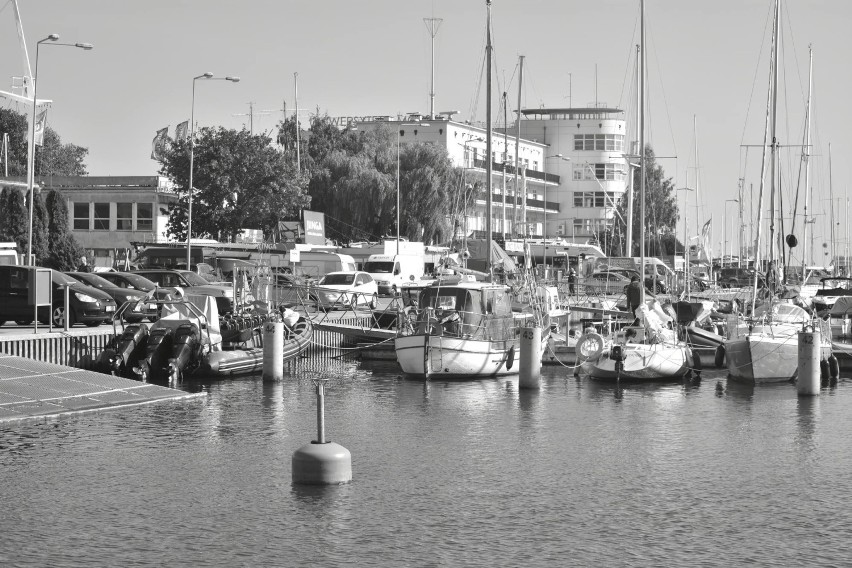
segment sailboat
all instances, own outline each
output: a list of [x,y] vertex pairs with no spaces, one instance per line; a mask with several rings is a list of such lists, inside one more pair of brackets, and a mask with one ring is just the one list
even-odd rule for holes
[[[821,361],[827,361],[831,354],[830,329],[821,320],[813,321],[808,313],[799,306],[778,303],[771,288],[767,304],[756,308],[758,283],[755,278],[752,293],[752,314],[748,321],[729,327],[729,338],[724,347],[725,357],[729,375],[733,380],[755,384],[790,381],[796,377],[798,369],[798,333],[808,324],[822,327],[820,357]],[[770,188],[769,271],[775,271],[775,240],[774,227],[776,180],[776,154],[777,150],[776,125],[778,81],[778,60],[780,37],[780,0],[775,0],[773,35],[772,73],[770,79],[767,120],[764,137],[764,157],[761,168],[766,169],[766,148],[769,147]],[[765,177],[762,170],[758,204],[757,230],[755,244],[755,267],[760,265],[761,227]]]
[[[576,345],[577,357],[582,372],[595,379],[636,381],[670,379],[680,379],[700,363],[693,355],[692,351],[677,335],[677,331],[671,328],[672,318],[664,312],[656,300],[645,301],[645,286],[641,286],[640,306],[634,312],[641,325],[627,326],[617,332],[614,339],[606,340],[592,330],[584,334]],[[644,63],[644,0],[641,0],[640,53],[641,57],[640,86],[638,95],[640,168],[642,172],[640,186],[640,218],[645,219],[645,193],[646,189],[644,123],[645,68]],[[640,232],[640,273],[645,274],[645,224],[643,221]]]
[[[513,309],[512,290],[506,284],[494,282],[493,271],[496,244],[492,241],[492,160],[488,158],[486,169],[486,249],[487,271],[478,278],[474,271],[442,277],[420,291],[416,313],[411,329],[402,329],[394,341],[397,360],[404,373],[418,377],[463,379],[502,376],[518,373],[521,329],[536,326],[542,329],[542,350],[548,341],[550,326],[548,313],[542,309]],[[488,14],[486,56],[487,63],[486,98],[486,156],[492,156],[491,79],[491,0],[486,0]],[[533,299],[539,296],[532,288],[527,297]]]

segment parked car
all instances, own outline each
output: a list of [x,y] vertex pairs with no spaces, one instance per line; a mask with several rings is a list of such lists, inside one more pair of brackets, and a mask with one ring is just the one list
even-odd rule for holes
[[378,288],[376,282],[368,273],[360,271],[340,271],[326,274],[311,288],[310,298],[317,303],[318,308],[325,309],[343,308],[350,307],[354,308],[358,305],[368,305],[372,310],[377,307]]
[[586,291],[592,293],[621,294],[626,286],[630,283],[631,279],[620,272],[610,271],[605,272],[595,272],[590,277],[580,280],[585,286]]
[[118,287],[132,290],[136,290],[147,293],[155,291],[154,298],[158,300],[172,300],[172,295],[169,289],[160,287],[154,282],[136,273],[130,272],[121,272],[112,271],[108,272],[99,272],[97,275]]
[[104,278],[100,274],[85,272],[67,272],[66,274],[82,283],[98,289],[106,293],[115,300],[116,304],[120,307],[126,302],[137,302],[131,307],[127,308],[123,318],[128,322],[137,323],[146,318],[150,321],[156,321],[158,317],[158,310],[155,302],[138,302],[147,296],[147,292],[118,286]]
[[141,269],[133,273],[151,280],[161,287],[173,288],[181,288],[187,293],[213,296],[216,300],[219,315],[234,312],[234,292],[232,286],[224,284],[212,284],[197,274],[189,270],[167,269]]
[[[69,327],[79,322],[93,327],[110,321],[117,308],[115,300],[103,291],[86,285],[58,271],[51,270],[52,292],[52,305],[40,307],[37,316],[39,321],[46,324],[52,321],[54,326],[63,326],[66,318],[64,296],[65,285],[70,285],[69,296]],[[33,321],[34,306],[28,302],[28,288],[27,273],[32,267],[6,265],[0,267],[0,325],[11,320],[23,326]]]
[[[647,273],[644,282],[646,289],[654,293],[668,293],[668,287],[660,275],[658,275],[655,283],[653,277]],[[593,279],[596,275],[607,274],[614,274],[626,278],[624,285],[628,285],[633,276],[638,276],[639,272],[629,268],[621,268],[620,267],[597,272],[592,275]],[[602,279],[595,284],[599,287],[592,291],[601,291],[605,293],[621,293],[623,287],[616,292],[614,290],[617,284],[610,283],[606,289]],[[585,289],[589,289],[588,279],[586,279],[587,284]]]
[[723,288],[736,288],[749,286],[753,285],[756,277],[758,278],[758,287],[764,287],[764,277],[761,275],[757,275],[753,269],[738,267],[727,267],[721,269],[716,282]]

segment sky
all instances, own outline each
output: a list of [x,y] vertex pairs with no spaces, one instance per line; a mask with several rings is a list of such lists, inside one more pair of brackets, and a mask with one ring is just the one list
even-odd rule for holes
[[[194,110],[197,125],[269,131],[296,107],[296,83],[302,120],[318,110],[331,116],[391,115],[429,111],[433,40],[423,19],[442,19],[434,40],[435,111],[458,110],[455,119],[485,121],[484,65],[486,0],[241,0],[147,0],[143,2],[96,0],[18,0],[31,65],[35,67],[36,41],[56,32],[63,43],[92,42],[92,51],[43,44],[39,51],[39,97],[54,100],[48,121],[64,140],[90,149],[86,162],[91,175],[157,175],[158,165],[149,157],[155,131],[190,119],[193,78],[208,71],[219,77],[239,75],[241,82],[196,81]],[[770,27],[773,0],[645,0],[648,107],[646,138],[676,187],[698,187],[696,192],[677,192],[681,205],[688,199],[689,234],[697,233],[695,225],[712,218],[714,247],[727,238],[731,248],[738,228],[739,186],[744,186],[743,210],[746,226],[756,215],[768,88]],[[519,55],[524,55],[523,108],[604,105],[630,110],[636,107],[633,71],[639,24],[640,0],[493,0],[492,9],[496,110],[498,93],[509,92],[510,113],[517,104]],[[848,104],[852,83],[848,60],[852,50],[852,3],[847,0],[783,0],[777,134],[786,208],[790,212],[796,189],[804,134],[808,87],[808,45],[813,47],[813,93],[811,107],[811,210],[817,251],[830,237],[833,212],[835,241],[845,248],[852,107]],[[0,90],[11,90],[12,77],[24,74],[11,1],[0,0]],[[801,242],[801,207],[796,231]]]

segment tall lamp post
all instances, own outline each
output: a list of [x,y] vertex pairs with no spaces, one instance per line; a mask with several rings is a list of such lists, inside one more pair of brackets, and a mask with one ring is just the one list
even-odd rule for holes
[[192,215],[193,196],[194,152],[194,128],[195,124],[194,119],[195,85],[198,79],[217,80],[224,80],[236,83],[240,81],[239,77],[232,76],[220,77],[214,77],[212,73],[208,72],[193,78],[192,91],[191,117],[190,122],[190,165],[189,176],[188,199],[187,237],[186,250],[186,254],[187,270],[191,269],[191,237]]
[[544,249],[543,250],[544,270],[545,279],[546,281],[547,269],[547,229],[546,225],[547,217],[546,219],[547,201],[547,159],[559,159],[565,161],[570,161],[570,159],[563,156],[564,155],[560,153],[550,156],[546,156],[543,162],[544,172],[543,211],[543,227],[542,232]]
[[[32,257],[32,245],[34,198],[34,173],[35,151],[35,134],[37,115],[38,61],[39,48],[41,44],[48,41],[55,42],[59,39],[59,35],[55,34],[50,34],[49,36],[37,42],[36,47],[35,70],[32,78],[33,82],[33,104],[28,156],[28,184],[29,206],[28,240],[26,264],[30,264]],[[53,43],[47,45],[68,46],[88,50],[92,49],[93,45],[89,43]]]
[[397,231],[396,244],[396,254],[399,255],[400,237],[400,139],[403,133],[402,127],[409,126],[414,126],[429,127],[430,123],[399,123],[397,130],[397,181],[396,218],[396,227]]
[[[725,242],[727,245],[727,203],[732,202],[739,203],[739,199],[729,199],[725,201],[724,213],[725,215],[724,224]],[[732,243],[730,243],[729,248],[728,262],[731,263],[732,249]],[[724,248],[723,250],[723,257],[724,255]],[[723,263],[724,266],[724,260]]]

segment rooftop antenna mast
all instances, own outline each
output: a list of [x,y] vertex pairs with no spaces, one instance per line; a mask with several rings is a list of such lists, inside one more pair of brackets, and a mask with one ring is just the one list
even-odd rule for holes
[[250,102],[246,104],[248,104],[250,109],[250,113],[241,113],[231,115],[233,116],[249,116],[250,134],[253,135],[253,120],[255,115],[261,116],[270,114],[274,111],[266,110],[254,111],[254,102]]
[[429,118],[434,120],[435,114],[435,51],[434,47],[435,43],[435,38],[442,22],[442,18],[424,18],[424,22],[431,37],[431,77],[430,100],[430,109]]

